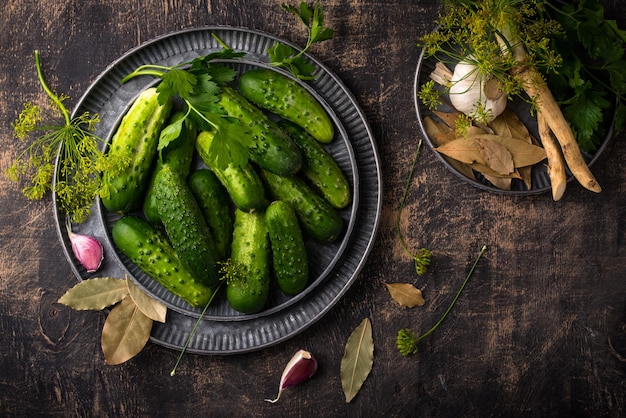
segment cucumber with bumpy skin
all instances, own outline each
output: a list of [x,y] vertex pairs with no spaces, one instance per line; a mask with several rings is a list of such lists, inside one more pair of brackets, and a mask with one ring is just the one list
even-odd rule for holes
[[246,314],[256,313],[262,309],[266,303],[269,294],[270,274],[270,249],[267,226],[264,212],[258,212],[250,213],[236,210],[233,237],[231,257],[231,263],[234,273],[230,275],[226,283],[226,291],[227,301],[233,309]]
[[343,229],[343,221],[336,209],[309,187],[300,177],[294,176],[282,176],[271,172],[267,170],[261,170],[260,174],[269,190],[275,200],[282,200],[291,204],[296,212],[301,226],[306,232],[310,236],[319,241],[327,243],[335,241],[339,236]]
[[301,170],[301,174],[308,179],[311,183],[324,197],[333,206],[338,209],[346,208],[351,201],[351,190],[347,179],[334,159],[321,145],[318,141],[298,126],[286,120],[279,121],[279,126],[287,132],[301,149],[303,157],[303,165]]
[[237,208],[245,212],[251,212],[263,209],[267,206],[268,202],[265,196],[265,190],[262,182],[254,168],[249,164],[242,166],[236,166],[231,163],[224,168],[219,167],[213,163],[214,159],[210,153],[211,144],[214,138],[215,133],[208,131],[201,131],[197,137],[196,144],[196,148],[201,158],[205,163],[216,175],[219,180],[226,189],[233,202]]
[[155,194],[158,200],[157,207],[159,216],[162,221],[169,239],[182,262],[193,276],[210,287],[216,287],[219,283],[216,247],[212,236],[194,196],[186,182],[180,174],[167,165],[164,165],[155,178]]
[[107,192],[102,195],[102,202],[108,211],[117,212],[129,212],[142,206],[145,190],[150,179],[151,169],[156,153],[160,132],[166,121],[171,109],[171,100],[163,104],[159,103],[156,88],[148,88],[140,94],[123,117],[118,128],[112,138],[108,154],[108,158],[125,160],[129,163],[120,172],[114,172],[105,171],[103,175],[103,187]]
[[272,256],[272,267],[274,274],[274,278],[281,291],[288,295],[295,295],[301,292],[306,287],[308,280],[308,262],[306,248],[296,213],[289,203],[282,201],[273,201],[266,210],[266,220],[269,233]]
[[139,268],[171,292],[187,302],[193,307],[199,308],[205,306],[210,300],[215,291],[197,280],[189,273],[166,238],[148,222],[136,216],[125,216],[116,221],[112,230],[112,239],[116,246]]
[[261,167],[280,174],[294,174],[301,168],[302,158],[300,150],[290,137],[283,131],[266,115],[258,108],[230,87],[222,87],[218,104],[225,111],[227,115],[239,121],[240,124],[249,130],[248,147],[251,160]]
[[253,103],[278,115],[298,125],[320,142],[329,143],[333,140],[335,131],[331,118],[317,99],[308,91],[292,79],[273,70],[262,68],[258,68],[243,73],[239,79],[239,88],[243,96]]
[[219,260],[225,261],[230,254],[233,226],[233,221],[230,206],[230,199],[226,190],[211,170],[207,169],[200,169],[191,174],[188,180],[189,187],[194,195],[202,212],[213,237]]
[[[190,168],[195,147],[196,129],[191,123],[183,123],[183,127],[178,138],[169,143],[161,152],[162,156],[158,158],[145,194],[143,206],[143,211],[146,218],[155,225],[160,225],[161,221],[158,214],[156,196],[154,192],[154,179],[164,164],[168,164],[181,174],[183,178],[187,178],[190,172]],[[170,119],[170,124],[178,121],[184,116],[184,112],[176,112]]]

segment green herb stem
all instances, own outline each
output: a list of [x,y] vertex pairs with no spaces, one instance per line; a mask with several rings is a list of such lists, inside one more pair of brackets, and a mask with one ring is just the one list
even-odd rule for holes
[[192,338],[196,331],[206,312],[219,290],[223,286],[224,281],[222,281],[217,287],[201,313],[185,342],[185,343],[181,351],[173,368],[170,373],[170,376],[174,376],[179,365],[190,343]]
[[409,188],[411,183],[416,165],[420,152],[423,141],[420,138],[413,160],[411,167],[403,192],[397,217],[396,224],[397,233],[402,247],[405,253],[414,260],[415,267],[417,275],[422,275],[426,273],[428,265],[430,264],[430,258],[431,254],[429,250],[425,248],[418,250],[416,254],[412,253],[409,248],[403,237],[400,226],[401,218]]
[[457,292],[455,296],[446,310],[439,320],[427,331],[418,337],[415,342],[417,342],[429,335],[437,329],[446,318],[453,308],[460,296],[468,282],[474,271],[480,259],[487,248],[485,244],[481,249],[471,268],[468,273],[461,286]]
[[403,237],[400,226],[401,221],[401,217],[404,207],[409,188],[411,183],[415,167],[419,156],[423,140],[421,138],[418,143],[417,149],[414,156],[409,174],[405,184],[399,207],[397,218],[397,232],[399,239],[404,251],[410,256],[415,257],[409,249]]
[[171,67],[167,67],[163,66],[146,64],[141,66],[137,68],[133,71],[120,80],[120,84],[124,84],[131,79],[138,76],[145,75],[157,77],[162,77],[167,71],[171,70]]
[[456,303],[473,273],[480,259],[487,248],[484,244],[478,255],[461,286],[445,312],[435,324],[426,332],[419,336],[409,328],[402,329],[398,331],[396,339],[396,345],[398,349],[403,356],[407,356],[418,352],[418,342],[435,331],[444,321]]
[[39,52],[38,50],[35,50],[34,54],[38,78],[42,87],[47,94],[60,111],[64,118],[66,126],[71,126],[71,119],[70,114],[58,96],[54,94],[45,81],[42,70],[40,61]]

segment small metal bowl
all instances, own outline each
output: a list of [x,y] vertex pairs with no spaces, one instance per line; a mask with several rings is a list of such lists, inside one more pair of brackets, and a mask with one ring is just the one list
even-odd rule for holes
[[[473,179],[457,169],[440,153],[435,150],[435,154],[450,172],[462,180],[473,186],[483,190],[499,194],[523,196],[541,194],[551,190],[551,186],[546,161],[539,162],[532,167],[531,174],[531,186],[529,190],[525,183],[518,179],[512,179],[510,190],[496,187],[477,171]],[[423,50],[419,58],[414,80],[414,100],[418,120],[422,134],[430,148],[434,150],[436,146],[432,139],[425,130],[424,119],[427,116],[437,119],[433,112],[421,103],[418,97],[418,93],[422,85],[428,81],[430,73],[434,70],[437,61],[436,57],[425,57]],[[535,138],[539,138],[538,134],[537,121],[531,116],[530,105],[522,100],[518,99],[509,102],[508,106],[520,119]],[[607,125],[607,134],[595,153],[591,155],[582,153],[590,168],[603,152],[613,136],[615,116]],[[442,105],[439,110],[444,111],[452,111],[449,107]],[[567,182],[571,181],[574,177],[567,170]]]

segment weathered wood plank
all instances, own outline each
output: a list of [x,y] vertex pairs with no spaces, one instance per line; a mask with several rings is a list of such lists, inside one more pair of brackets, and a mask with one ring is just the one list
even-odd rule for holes
[[[525,416],[617,416],[626,414],[625,362],[626,352],[626,239],[624,134],[614,141],[593,168],[605,190],[597,196],[571,184],[563,201],[554,204],[548,195],[528,198],[512,198],[476,191],[449,174],[430,150],[424,147],[400,225],[410,247],[428,246],[435,255],[430,275],[416,278],[411,260],[402,252],[395,229],[398,204],[419,135],[411,88],[419,51],[415,41],[433,28],[439,1],[324,1],[327,23],[335,29],[335,40],[315,47],[313,52],[341,77],[362,106],[376,137],[383,165],[384,207],[377,243],[357,282],[323,319],[289,341],[257,353],[226,357],[186,355],[173,378],[169,374],[179,353],[150,343],[134,360],[119,366],[106,366],[99,346],[104,313],[72,311],[54,302],[75,282],[54,230],[51,203],[27,203],[15,185],[0,175],[0,247],[0,344],[0,411],[2,416],[294,416]],[[24,101],[44,102],[45,98],[35,79],[32,50],[40,49],[48,80],[58,91],[70,93],[72,106],[96,77],[121,54],[147,40],[180,29],[209,24],[225,24],[257,28],[301,44],[305,35],[295,19],[279,11],[279,1],[76,1],[68,2],[6,0],[0,7],[0,90],[3,104],[0,108],[0,165],[4,171],[22,146],[11,137],[10,126]],[[365,316],[372,319],[376,348],[373,372],[352,404],[344,404],[338,368],[346,338]],[[442,315],[483,243],[490,246],[466,290],[442,327],[421,343],[418,357],[402,358],[395,348],[396,331],[407,326],[424,333]],[[274,396],[284,363],[302,346],[316,353],[321,365],[313,379],[289,390],[275,406],[262,400]],[[410,281],[423,289],[428,304],[410,311],[396,306],[385,291],[384,282]],[[604,0],[608,14],[626,25],[619,0]]]

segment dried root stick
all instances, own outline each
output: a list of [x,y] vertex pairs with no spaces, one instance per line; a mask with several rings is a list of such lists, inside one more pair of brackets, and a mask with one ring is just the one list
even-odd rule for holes
[[516,75],[523,81],[524,88],[528,95],[535,100],[539,113],[542,113],[547,124],[559,143],[567,165],[574,176],[582,186],[593,192],[600,192],[601,188],[588,166],[582,155],[581,151],[568,123],[564,117],[554,97],[545,82],[537,71],[531,67],[528,67]]
[[547,156],[548,162],[547,170],[551,182],[552,196],[554,201],[559,201],[565,192],[567,180],[564,160],[558,145],[552,136],[550,128],[544,116],[543,112],[538,112],[537,115],[539,135]]

